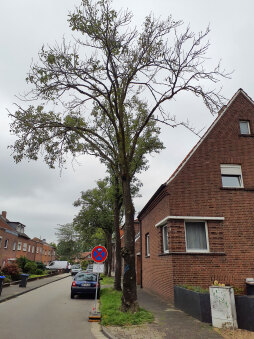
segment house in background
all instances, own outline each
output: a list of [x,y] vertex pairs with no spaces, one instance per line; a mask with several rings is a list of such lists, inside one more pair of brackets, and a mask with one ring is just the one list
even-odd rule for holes
[[44,240],[37,238],[30,239],[30,237],[25,234],[25,225],[19,222],[14,222],[7,219],[7,212],[4,210],[0,216],[0,267],[2,267],[8,263],[14,262],[19,257],[23,256],[33,261],[44,262],[42,263],[47,264],[51,261],[55,260],[55,249]]
[[142,283],[143,287],[151,290],[168,299],[174,299],[174,285],[185,284],[206,287],[212,284],[214,280],[241,288],[245,287],[245,278],[254,277],[254,103],[241,88],[220,112],[217,118],[205,134],[172,175],[167,182],[161,185],[139,214],[138,218],[141,224],[142,238]]

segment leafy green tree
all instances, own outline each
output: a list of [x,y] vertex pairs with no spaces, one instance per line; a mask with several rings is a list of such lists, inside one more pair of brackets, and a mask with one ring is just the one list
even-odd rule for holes
[[81,207],[80,211],[74,220],[74,224],[77,231],[81,234],[91,233],[96,232],[99,228],[104,232],[105,240],[105,244],[108,251],[107,267],[106,274],[110,276],[111,274],[112,252],[112,235],[114,231],[114,214],[112,197],[112,189],[109,185],[107,179],[97,181],[97,187],[93,189],[81,192],[81,197],[74,202],[74,206]]
[[58,239],[58,242],[56,250],[56,254],[63,260],[69,260],[73,257],[77,255],[82,249],[82,244],[79,238],[79,234],[76,231],[72,223],[68,223],[63,225],[59,225],[57,229],[56,235]]
[[82,0],[81,6],[69,15],[69,23],[72,30],[78,34],[74,44],[64,42],[53,47],[43,48],[39,54],[39,63],[32,65],[27,80],[32,86],[32,90],[27,94],[26,99],[42,100],[39,106],[19,107],[13,116],[11,131],[19,137],[13,146],[14,157],[17,162],[26,157],[37,161],[40,150],[44,150],[44,159],[51,168],[57,162],[63,166],[67,152],[71,152],[74,156],[80,153],[87,153],[96,156],[109,168],[114,170],[121,184],[125,214],[125,247],[123,252],[125,265],[123,283],[122,310],[136,311],[138,307],[136,287],[134,226],[134,210],[131,191],[131,183],[136,173],[147,168],[146,156],[161,149],[162,145],[158,138],[159,129],[155,123],[162,122],[173,127],[185,123],[176,121],[167,111],[168,105],[179,93],[188,92],[202,99],[211,112],[217,112],[223,103],[223,95],[209,86],[219,81],[225,75],[219,66],[206,70],[205,65],[209,44],[206,40],[209,29],[196,35],[188,28],[184,29],[179,21],[175,21],[170,17],[164,20],[157,19],[150,15],[145,20],[143,26],[139,31],[131,24],[132,14],[128,11],[116,11],[112,8],[110,0]]

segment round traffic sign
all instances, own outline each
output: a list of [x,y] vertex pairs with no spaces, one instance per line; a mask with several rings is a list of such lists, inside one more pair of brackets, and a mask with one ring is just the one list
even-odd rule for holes
[[92,251],[91,256],[94,261],[100,263],[105,261],[107,257],[108,253],[107,254],[107,249],[103,246],[96,246]]

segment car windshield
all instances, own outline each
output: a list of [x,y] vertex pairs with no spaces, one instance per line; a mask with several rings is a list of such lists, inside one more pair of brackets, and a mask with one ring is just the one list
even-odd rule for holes
[[80,267],[80,265],[74,265],[73,264],[72,269],[79,269]]
[[80,281],[97,281],[97,276],[93,274],[78,274],[77,276],[76,274],[75,280]]

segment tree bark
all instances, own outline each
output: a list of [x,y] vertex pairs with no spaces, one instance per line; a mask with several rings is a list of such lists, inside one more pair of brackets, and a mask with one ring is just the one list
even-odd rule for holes
[[112,260],[112,234],[107,233],[109,234],[106,235],[107,239],[107,246],[108,256],[107,261],[108,265],[106,266],[108,266],[107,275],[109,277],[111,277]]
[[119,183],[116,177],[115,179],[115,187],[114,208],[114,220],[115,240],[115,253],[116,259],[115,270],[114,289],[118,290],[119,292],[121,289],[122,262],[121,249],[121,243],[119,226],[120,217],[121,201],[120,203]]
[[124,258],[123,288],[122,305],[121,307],[122,311],[127,311],[134,312],[138,311],[139,306],[137,300],[136,274],[135,265],[135,242],[134,219],[134,208],[131,195],[130,186],[130,180],[128,176],[122,176],[123,194],[123,198],[125,210],[124,242],[125,246],[122,250],[122,255]]

